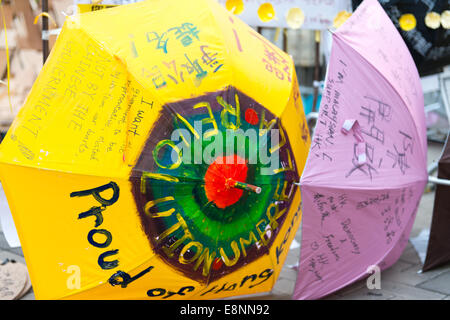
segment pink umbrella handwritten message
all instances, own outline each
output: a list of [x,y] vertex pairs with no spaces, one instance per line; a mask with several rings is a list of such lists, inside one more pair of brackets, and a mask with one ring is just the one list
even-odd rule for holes
[[298,276],[294,294],[294,299],[316,299],[329,294],[363,277],[368,276],[367,269],[374,265],[383,270],[393,264],[400,256],[407,243],[421,196],[427,180],[426,161],[426,133],[423,96],[418,73],[406,46],[392,23],[376,0],[365,0],[354,13],[333,35],[332,51],[318,119],[308,159],[301,181],[303,219],[301,253]]

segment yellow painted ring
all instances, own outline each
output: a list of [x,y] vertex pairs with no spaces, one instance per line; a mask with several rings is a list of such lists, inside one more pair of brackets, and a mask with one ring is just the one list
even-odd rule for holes
[[244,10],[244,4],[242,0],[227,0],[225,4],[226,9],[236,15],[240,15]]
[[274,19],[275,17],[275,10],[272,4],[270,3],[263,3],[258,9],[257,14],[258,12],[258,16],[262,22],[268,22]]
[[293,29],[298,29],[303,25],[305,18],[305,16],[303,12],[300,8],[296,7],[294,7],[289,10],[286,16],[286,21],[289,27]]
[[425,25],[429,28],[433,29],[437,29],[440,27],[441,21],[441,17],[438,13],[434,12],[428,12],[426,16],[425,17]]
[[335,16],[335,17],[333,21],[333,27],[337,29],[338,28],[343,24],[345,23],[345,22],[351,15],[352,14],[345,10],[341,11]]
[[441,24],[444,29],[450,29],[450,10],[446,10],[441,13]]
[[415,16],[413,14],[407,13],[408,14],[403,14],[399,19],[399,24],[401,29],[405,31],[409,31],[414,29],[416,27],[417,23]]

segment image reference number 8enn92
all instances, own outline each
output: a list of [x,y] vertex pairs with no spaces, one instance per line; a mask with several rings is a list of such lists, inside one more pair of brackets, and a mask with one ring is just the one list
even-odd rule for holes
[[182,306],[180,309],[180,315],[205,315],[211,317],[215,312],[220,313],[224,315],[270,315],[269,305],[260,305],[256,304],[252,305],[226,304],[221,308],[216,308],[212,306],[194,306],[189,304],[186,306]]

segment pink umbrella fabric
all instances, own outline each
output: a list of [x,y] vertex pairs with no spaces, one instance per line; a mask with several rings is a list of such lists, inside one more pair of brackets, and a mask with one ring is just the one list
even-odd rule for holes
[[427,145],[423,94],[419,76],[412,58],[404,42],[389,18],[376,0],[365,0],[352,15],[333,35],[332,51],[313,141],[308,159],[301,180],[303,218],[301,250],[297,281],[293,295],[293,299],[318,299],[342,288],[370,274],[377,267],[383,270],[395,263],[407,244],[422,193],[427,182]]

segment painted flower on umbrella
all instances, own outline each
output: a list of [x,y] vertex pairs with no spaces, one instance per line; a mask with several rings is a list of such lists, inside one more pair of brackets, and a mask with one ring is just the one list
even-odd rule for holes
[[202,281],[217,279],[229,273],[267,253],[290,207],[290,197],[298,187],[294,184],[299,178],[287,135],[277,119],[269,111],[249,97],[233,88],[224,91],[174,103],[165,107],[150,136],[131,177],[134,188],[134,196],[137,203],[144,229],[153,248],[166,261],[190,277]]

